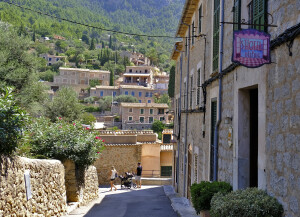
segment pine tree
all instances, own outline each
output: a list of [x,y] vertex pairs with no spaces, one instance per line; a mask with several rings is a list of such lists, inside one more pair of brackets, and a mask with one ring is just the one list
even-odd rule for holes
[[110,35],[109,44],[109,48],[112,49],[112,39]]
[[36,41],[35,30],[34,30],[32,38],[32,41],[35,42]]
[[168,93],[170,98],[174,97],[175,80],[175,66],[173,65],[170,70],[170,76],[168,89]]
[[114,86],[114,71],[112,70],[110,74],[110,86]]
[[95,46],[94,39],[93,37],[92,39],[89,50],[95,50]]

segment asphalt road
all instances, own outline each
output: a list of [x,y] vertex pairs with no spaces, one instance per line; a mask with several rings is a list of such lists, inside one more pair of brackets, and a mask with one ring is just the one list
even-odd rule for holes
[[73,213],[73,215],[79,212],[81,212],[81,216],[88,217],[154,217],[176,217],[178,216],[171,207],[171,203],[165,194],[162,186],[142,186],[142,189],[135,189],[131,190],[125,189],[110,192],[108,187],[107,189],[100,188],[100,195],[104,195],[103,199],[98,203],[96,203],[83,213],[82,210],[79,209]]

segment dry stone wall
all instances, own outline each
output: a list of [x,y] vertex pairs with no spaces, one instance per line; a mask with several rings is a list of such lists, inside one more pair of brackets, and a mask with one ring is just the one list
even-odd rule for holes
[[[19,157],[14,158],[16,159],[1,157],[0,160],[0,216],[42,216],[61,216],[65,214],[67,205],[66,202],[66,195],[64,173],[64,168],[61,162],[57,160],[35,160]],[[27,200],[26,195],[24,175],[25,170],[30,170],[30,176],[32,199]]]

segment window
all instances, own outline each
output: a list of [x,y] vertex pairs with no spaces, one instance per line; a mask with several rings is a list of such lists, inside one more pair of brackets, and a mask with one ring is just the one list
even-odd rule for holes
[[133,119],[132,115],[131,117],[130,115],[128,118],[128,121],[132,121]]
[[187,56],[187,52],[188,42],[188,37],[186,37],[185,44],[185,56]]
[[256,29],[260,31],[267,31],[267,26],[256,26],[265,24],[266,21],[267,23],[267,12],[266,1],[264,0],[252,0],[252,2],[248,5],[249,21],[250,24],[253,24],[252,28]]
[[154,96],[153,95],[152,91],[149,96],[150,97]]
[[147,91],[145,94],[145,97],[149,97],[149,93]]
[[164,117],[160,117],[160,121],[164,121]]
[[142,97],[142,92],[139,92],[139,97]]
[[197,86],[197,105],[200,105],[200,97],[201,97],[200,93],[201,87],[200,88],[201,84],[201,72],[199,68],[198,70],[197,73],[198,71]]
[[148,100],[148,103],[151,103],[151,100]]
[[125,91],[125,95],[128,95],[128,91]]
[[213,72],[217,71],[219,66],[219,29],[220,23],[219,25],[220,17],[220,0],[214,0],[214,16],[213,33]]
[[145,73],[149,72],[147,71],[149,70],[145,69]]
[[144,123],[144,117],[140,117],[140,123]]
[[198,30],[199,35],[202,31],[202,4],[199,8],[199,17]]
[[193,76],[191,76],[191,80],[190,91],[190,108],[192,108],[193,102],[193,90],[194,92],[193,87]]
[[140,109],[140,114],[144,114],[144,109]]
[[149,123],[153,123],[153,117],[149,117]]
[[140,103],[143,101],[139,100],[139,104]]
[[194,45],[195,37],[195,25],[193,20],[192,27],[192,31],[191,29],[192,33],[192,45]]
[[132,113],[133,111],[133,109],[131,108],[129,108],[129,112]]
[[96,95],[96,91],[94,91],[95,96]]
[[48,61],[52,61],[52,58],[49,58]]
[[161,166],[161,176],[166,176],[167,177],[172,176],[172,166]]
[[100,91],[100,95],[101,97],[105,94],[104,93],[103,91]]
[[151,114],[153,114],[153,109],[150,109],[149,112]]
[[133,96],[135,96],[135,92],[133,90],[131,94]]
[[116,92],[114,90],[113,94],[114,98],[116,96]]
[[130,74],[132,71],[132,69],[129,69]]
[[163,143],[169,144],[171,141],[171,134],[163,134]]
[[56,57],[56,61],[59,61],[61,59],[57,58]]
[[164,109],[158,109],[158,114],[164,114]]
[[239,24],[234,24],[233,26],[233,30],[240,30],[241,28],[241,0],[234,0],[233,13],[233,21],[234,23],[238,23]]

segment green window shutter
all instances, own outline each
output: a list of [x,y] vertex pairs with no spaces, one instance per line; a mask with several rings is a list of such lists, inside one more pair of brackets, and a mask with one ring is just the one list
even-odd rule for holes
[[235,23],[240,23],[238,24],[234,24],[233,27],[234,30],[240,30],[241,28],[241,23],[240,25],[241,21],[241,0],[236,0],[234,1],[234,5],[233,12],[234,10],[233,21]]
[[212,103],[211,101],[211,133],[210,144],[211,142],[210,149],[210,178],[211,182],[213,180],[214,164],[214,140],[215,130],[217,118],[217,101],[213,101]]
[[213,42],[213,72],[217,71],[219,66],[219,29],[220,23],[219,25],[220,19],[220,0],[214,0],[214,17]]
[[265,23],[266,13],[266,1],[264,0],[253,0],[253,25],[255,29],[262,31],[266,31],[267,29],[266,27],[262,26],[256,26],[256,24],[261,25],[263,25]]
[[199,9],[199,22],[198,27],[199,25],[198,30],[199,35],[202,31],[202,4]]

